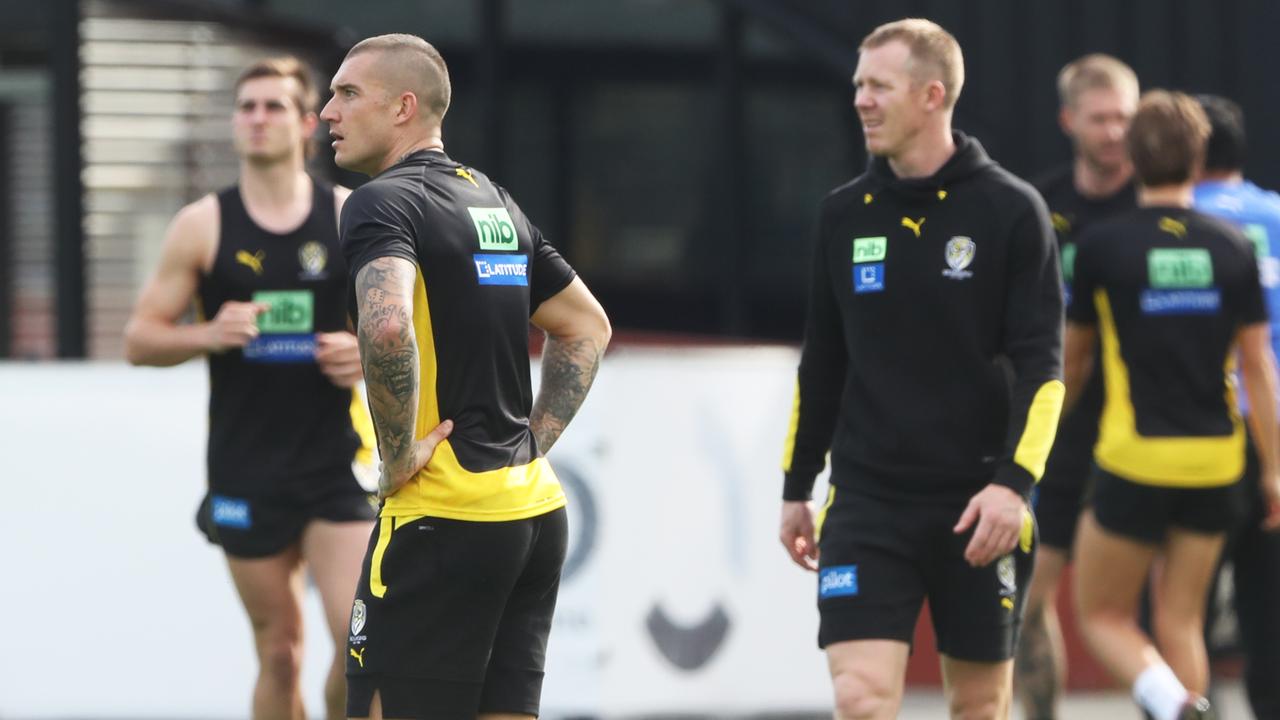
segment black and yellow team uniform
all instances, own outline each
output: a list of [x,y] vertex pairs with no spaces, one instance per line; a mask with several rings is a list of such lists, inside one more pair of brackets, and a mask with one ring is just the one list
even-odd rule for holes
[[427,467],[384,503],[379,527],[373,534],[353,609],[348,651],[348,715],[366,717],[374,691],[379,692],[385,717],[474,717],[477,712],[538,713],[545,652],[567,540],[564,496],[554,472],[537,447],[527,421],[532,402],[528,336],[529,318],[539,305],[569,285],[575,273],[503,190],[482,174],[433,151],[419,151],[391,167],[354,192],[342,210],[342,243],[353,278],[369,261],[389,256],[409,260],[418,270],[412,313],[420,365],[416,427],[420,438],[446,418],[455,422],[451,436],[439,445]]
[[339,522],[373,519],[376,512],[370,496],[355,479],[353,462],[372,462],[372,430],[364,404],[351,389],[337,388],[321,371],[315,361],[315,333],[347,330],[347,276],[339,245],[333,187],[313,179],[312,211],[293,232],[278,234],[259,227],[246,212],[238,186],[219,191],[220,229],[214,264],[198,283],[199,314],[212,319],[225,301],[267,302],[271,309],[258,318],[260,335],[243,348],[210,355],[209,438],[207,452],[209,490],[197,515],[197,526],[230,556],[261,557],[276,554],[298,540],[308,522],[316,519]]
[[911,640],[923,598],[928,597],[940,651],[958,659],[993,661],[1012,656],[1034,553],[1034,524],[1028,511],[1017,550],[986,567],[971,568],[962,556],[970,536],[951,532],[969,499],[989,483],[1000,484],[1026,496],[1042,472],[1064,396],[1060,375],[1062,292],[1050,221],[1044,203],[1034,189],[991,161],[977,141],[956,132],[957,152],[933,177],[899,180],[882,157],[874,160],[866,173],[830,194],[823,202],[796,401],[784,459],[786,501],[808,500],[829,448],[832,456],[831,492],[820,518],[819,645],[858,639]]
[[[1102,374],[1096,373],[1091,377],[1073,408],[1062,417],[1043,477],[1036,488],[1033,503],[1041,545],[1069,552],[1074,542],[1076,528],[1093,462],[1092,457],[1103,400]],[[1072,301],[1070,290],[1077,240],[1087,228],[1100,221],[1137,208],[1136,186],[1132,181],[1113,194],[1103,197],[1085,197],[1075,186],[1073,168],[1066,166],[1033,183],[1047,203],[1058,241],[1065,289],[1065,303],[1069,307]]]
[[1237,500],[1230,487],[1244,475],[1246,435],[1236,402],[1232,373],[1236,337],[1242,326],[1268,321],[1253,248],[1241,233],[1224,222],[1185,208],[1145,207],[1093,227],[1078,243],[1073,281],[1074,300],[1067,314],[1070,322],[1098,327],[1105,399],[1094,457],[1096,465],[1090,502],[1102,528],[1145,542],[1160,543],[1170,525],[1208,533],[1225,532],[1235,520]]

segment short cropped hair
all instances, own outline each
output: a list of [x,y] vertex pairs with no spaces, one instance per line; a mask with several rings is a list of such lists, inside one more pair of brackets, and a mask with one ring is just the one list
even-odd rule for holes
[[916,80],[940,80],[945,90],[945,108],[954,108],[964,83],[964,65],[960,47],[954,36],[933,21],[917,18],[908,18],[881,25],[873,30],[859,45],[859,52],[877,48],[894,41],[902,42],[909,48],[911,60],[911,73]]
[[420,37],[410,34],[396,33],[370,37],[356,44],[347,54],[348,58],[365,52],[374,51],[394,54],[396,63],[423,83],[419,88],[424,96],[418,99],[429,111],[442,120],[451,102],[451,85],[447,66],[442,56],[435,47]]
[[1153,89],[1142,96],[1128,132],[1126,144],[1139,182],[1148,187],[1184,184],[1192,180],[1203,162],[1205,147],[1210,131],[1210,124],[1199,103],[1184,93]]
[[1211,131],[1206,146],[1204,168],[1208,171],[1239,171],[1244,167],[1247,148],[1244,115],[1240,106],[1229,98],[1213,95],[1198,95],[1197,99],[1209,120]]
[[1139,84],[1136,74],[1127,64],[1112,56],[1100,53],[1096,53],[1083,56],[1065,65],[1058,74],[1057,83],[1060,104],[1065,107],[1073,107],[1083,92],[1093,89],[1110,89],[1131,93],[1135,98],[1139,92]]
[[254,79],[266,77],[294,78],[299,89],[291,96],[301,114],[316,112],[319,102],[319,94],[312,76],[305,63],[293,56],[280,56],[260,59],[243,70],[237,79],[234,88],[237,93],[243,84]]

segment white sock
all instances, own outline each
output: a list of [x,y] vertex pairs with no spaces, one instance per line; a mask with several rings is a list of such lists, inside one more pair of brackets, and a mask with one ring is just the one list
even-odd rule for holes
[[1183,706],[1189,697],[1189,693],[1181,683],[1167,664],[1159,663],[1147,667],[1138,677],[1133,686],[1133,696],[1136,702],[1157,720],[1176,720]]

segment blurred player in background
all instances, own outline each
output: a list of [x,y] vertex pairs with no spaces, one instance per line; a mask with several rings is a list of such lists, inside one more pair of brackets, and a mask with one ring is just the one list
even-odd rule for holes
[[[860,45],[855,102],[872,162],[866,173],[827,196],[822,205],[797,395],[784,461],[785,477],[780,539],[796,564],[818,572],[819,645],[826,649],[838,718],[894,718],[900,709],[910,645],[922,602],[929,599],[951,714],[959,718],[1007,718],[1011,702],[1012,660],[1034,553],[1034,525],[1026,500],[1043,469],[1056,427],[1064,388],[1059,379],[1062,297],[1049,212],[1035,189],[997,166],[976,140],[950,128],[953,110],[963,83],[963,58],[954,37],[932,22],[912,18],[878,27]],[[832,489],[817,523],[809,499],[829,449],[832,457]]]
[[[1280,535],[1262,528],[1267,512],[1255,442],[1250,439],[1246,474],[1239,486],[1244,509],[1242,522],[1229,534],[1225,558],[1233,568],[1234,598],[1240,640],[1245,659],[1244,679],[1251,708],[1257,718],[1280,718]],[[1247,148],[1243,110],[1233,101],[1218,96],[1200,96],[1199,100],[1212,126],[1205,154],[1204,170],[1194,192],[1195,208],[1229,221],[1241,229],[1253,245],[1259,263],[1260,279],[1269,310],[1272,348],[1275,353],[1280,339],[1280,197],[1244,179],[1243,170]]]
[[[1135,73],[1117,58],[1093,53],[1067,64],[1059,73],[1060,125],[1073,144],[1074,161],[1035,183],[1049,207],[1060,250],[1063,277],[1068,289],[1066,304],[1073,302],[1069,290],[1076,247],[1075,239],[1092,224],[1136,207],[1136,190],[1125,144],[1125,133],[1138,103],[1139,87]],[[1101,374],[1094,374],[1074,408],[1062,418],[1043,478],[1036,489],[1034,506],[1040,542],[1027,601],[1027,612],[1015,667],[1015,684],[1028,720],[1053,720],[1065,689],[1066,657],[1056,604],[1059,579],[1069,559],[1091,464],[1103,394]]]
[[[1078,241],[1064,363],[1069,407],[1089,376],[1099,335],[1105,398],[1089,501],[1077,531],[1075,596],[1083,634],[1093,654],[1156,720],[1184,720],[1214,717],[1204,697],[1209,672],[1202,632],[1207,591],[1227,532],[1236,520],[1235,487],[1245,469],[1245,430],[1236,407],[1230,371],[1237,346],[1259,450],[1262,484],[1270,499],[1280,502],[1275,363],[1254,253],[1242,234],[1226,224],[1192,210],[1192,181],[1201,166],[1209,124],[1198,103],[1183,94],[1156,91],[1144,94],[1129,130],[1127,145],[1139,182],[1139,209],[1094,226]],[[1158,557],[1161,565],[1152,585],[1154,643],[1136,624],[1141,589]],[[1267,522],[1280,523],[1280,504],[1275,504]]]
[[[353,46],[331,83],[333,97],[323,110],[339,166],[375,177],[353,194],[342,213],[342,244],[353,278],[361,355],[383,463],[378,492],[384,500],[377,533],[371,537],[354,605],[348,646],[349,716],[379,718],[537,717],[546,651],[567,543],[565,496],[545,457],[585,399],[612,331],[604,312],[584,284],[504,190],[478,171],[445,156],[441,128],[452,90],[445,61],[432,45],[413,35],[383,35]],[[529,360],[529,322],[547,332],[538,396],[532,396]]]
[[[173,366],[197,356],[207,355],[210,373],[208,492],[199,510],[197,524],[210,541],[221,546],[253,630],[260,669],[253,696],[253,718],[304,718],[299,686],[302,628],[303,568],[309,568],[323,604],[337,651],[324,690],[328,718],[345,717],[344,657],[348,612],[358,576],[362,546],[372,527],[374,504],[354,477],[356,457],[369,464],[372,447],[363,444],[356,425],[368,425],[367,410],[354,391],[362,376],[355,336],[346,330],[347,274],[338,243],[337,217],[348,191],[314,179],[304,171],[319,98],[306,67],[293,57],[260,60],[244,71],[237,82],[232,124],[240,165],[239,184],[204,197],[180,210],[169,227],[158,268],[144,287],[126,330],[126,354],[134,365]],[[179,322],[195,300],[198,322]]]

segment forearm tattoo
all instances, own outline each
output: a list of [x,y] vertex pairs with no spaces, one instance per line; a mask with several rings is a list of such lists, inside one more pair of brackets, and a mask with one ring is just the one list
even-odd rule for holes
[[368,398],[384,466],[401,467],[411,461],[418,404],[419,360],[412,320],[412,298],[414,278],[406,260],[395,258],[379,258],[368,263],[357,274],[355,285],[359,316],[357,333]]
[[530,416],[530,426],[539,449],[544,455],[553,446],[582,404],[593,382],[600,364],[602,350],[594,339],[561,340],[548,336],[542,356],[542,382]]

